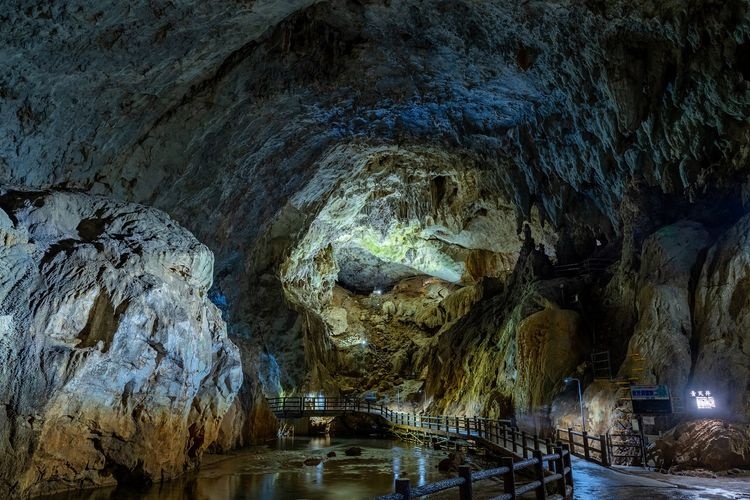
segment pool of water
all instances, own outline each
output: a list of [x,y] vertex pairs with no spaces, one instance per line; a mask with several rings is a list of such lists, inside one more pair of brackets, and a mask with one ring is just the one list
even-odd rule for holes
[[[200,470],[186,475],[179,479],[155,485],[148,489],[140,491],[124,488],[107,488],[59,494],[46,499],[63,500],[83,499],[88,500],[168,500],[197,499],[216,500],[237,499],[260,500],[285,499],[312,499],[351,500],[362,499],[393,492],[395,477],[408,477],[415,486],[449,477],[437,470],[437,463],[446,456],[446,452],[399,441],[376,439],[347,439],[331,437],[310,438],[297,437],[277,441],[267,446],[241,450],[228,455],[207,455]],[[344,454],[345,449],[356,445],[362,448],[361,456],[349,457]],[[317,466],[304,466],[304,459],[318,457],[324,460]],[[335,457],[325,457],[331,451],[336,453]]]

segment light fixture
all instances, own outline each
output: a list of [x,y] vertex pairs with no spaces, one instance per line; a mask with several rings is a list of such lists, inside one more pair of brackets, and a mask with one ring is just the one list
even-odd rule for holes
[[380,295],[382,294],[382,290],[380,289],[374,289],[372,293],[375,295]]
[[584,414],[580,380],[576,378],[571,378],[569,377],[564,379],[565,385],[575,381],[577,385],[578,393],[578,397],[580,408],[580,412],[582,428],[582,432],[586,432],[585,416]]

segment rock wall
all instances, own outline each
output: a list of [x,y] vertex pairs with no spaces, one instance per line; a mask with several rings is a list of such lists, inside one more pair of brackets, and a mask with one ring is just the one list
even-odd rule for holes
[[212,253],[166,215],[153,209],[73,192],[55,191],[36,192],[1,189],[0,194],[0,422],[0,495],[40,494],[62,489],[132,482],[141,484],[170,478],[199,463],[202,454],[216,438],[222,418],[232,404],[242,381],[238,349],[228,340],[219,310],[206,298],[213,271]]
[[[543,309],[587,309],[565,323],[569,341],[576,322],[583,338],[598,330],[617,367],[628,353],[649,352],[649,380],[667,379],[684,385],[686,359],[698,357],[694,376],[716,379],[721,361],[745,362],[743,293],[727,298],[714,271],[733,259],[731,250],[716,249],[716,264],[705,268],[707,288],[696,301],[687,269],[700,259],[700,229],[680,227],[695,238],[676,254],[679,266],[663,277],[653,262],[669,262],[659,254],[664,234],[642,247],[653,232],[687,217],[712,234],[747,210],[750,127],[749,0],[614,0],[502,2],[459,0],[259,0],[247,3],[141,0],[126,4],[25,1],[0,8],[0,183],[39,188],[58,185],[161,207],[210,246],[218,258],[212,295],[223,304],[231,336],[242,341],[246,389],[242,412],[254,413],[261,398],[253,380],[260,379],[271,392],[305,387],[337,390],[331,371],[343,364],[327,335],[343,322],[326,311],[338,276],[360,291],[418,270],[451,281],[475,282],[489,275],[512,280],[505,295],[463,292],[421,318],[431,331],[399,355],[401,367],[414,358],[439,409],[505,414],[514,406],[542,400],[554,384],[529,368],[518,385],[523,360],[516,357],[519,323]],[[507,276],[521,242],[517,235],[525,220],[533,224],[535,236],[567,263],[592,255],[600,241],[622,249],[619,267],[610,283],[565,279],[562,295],[557,282],[527,286]],[[118,302],[91,291],[92,324],[107,331],[115,327]],[[335,240],[349,232],[376,252],[335,251]],[[57,242],[59,253],[98,228],[94,220]],[[248,442],[231,433],[251,422],[237,413],[221,442]],[[86,350],[110,340],[86,333],[79,341]],[[746,408],[746,397],[731,396],[730,408]],[[482,375],[460,387],[476,366]],[[9,231],[3,238],[15,246],[19,236]],[[33,280],[13,290],[36,290]],[[614,324],[603,334],[601,319]]]
[[696,384],[713,390],[722,413],[733,418],[750,419],[750,216],[745,216],[722,235],[708,251],[696,290],[695,318],[698,354],[695,364],[693,379]]

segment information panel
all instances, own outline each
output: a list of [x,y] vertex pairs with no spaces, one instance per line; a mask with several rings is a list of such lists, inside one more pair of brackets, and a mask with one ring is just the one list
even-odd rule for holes
[[630,387],[633,410],[634,414],[672,414],[671,398],[668,386],[664,385],[634,385]]

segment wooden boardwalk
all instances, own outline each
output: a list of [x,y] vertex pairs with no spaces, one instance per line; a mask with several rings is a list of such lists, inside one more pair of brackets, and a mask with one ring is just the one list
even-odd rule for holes
[[[524,493],[535,491],[537,500],[547,498],[547,489],[554,489],[566,497],[572,490],[572,471],[568,446],[519,431],[510,420],[501,420],[476,417],[444,416],[429,416],[394,411],[383,405],[361,400],[321,397],[289,397],[268,399],[269,407],[279,419],[344,415],[350,413],[362,413],[381,416],[390,426],[395,435],[419,433],[430,437],[454,440],[466,440],[506,456],[502,467],[473,473],[468,467],[461,467],[458,477],[412,488],[408,479],[397,479],[395,493],[380,498],[395,500],[415,498],[453,488],[458,488],[461,500],[473,498],[472,482],[501,476],[506,494],[497,498],[513,499]],[[534,479],[524,482],[518,482],[514,473],[527,469]]]

